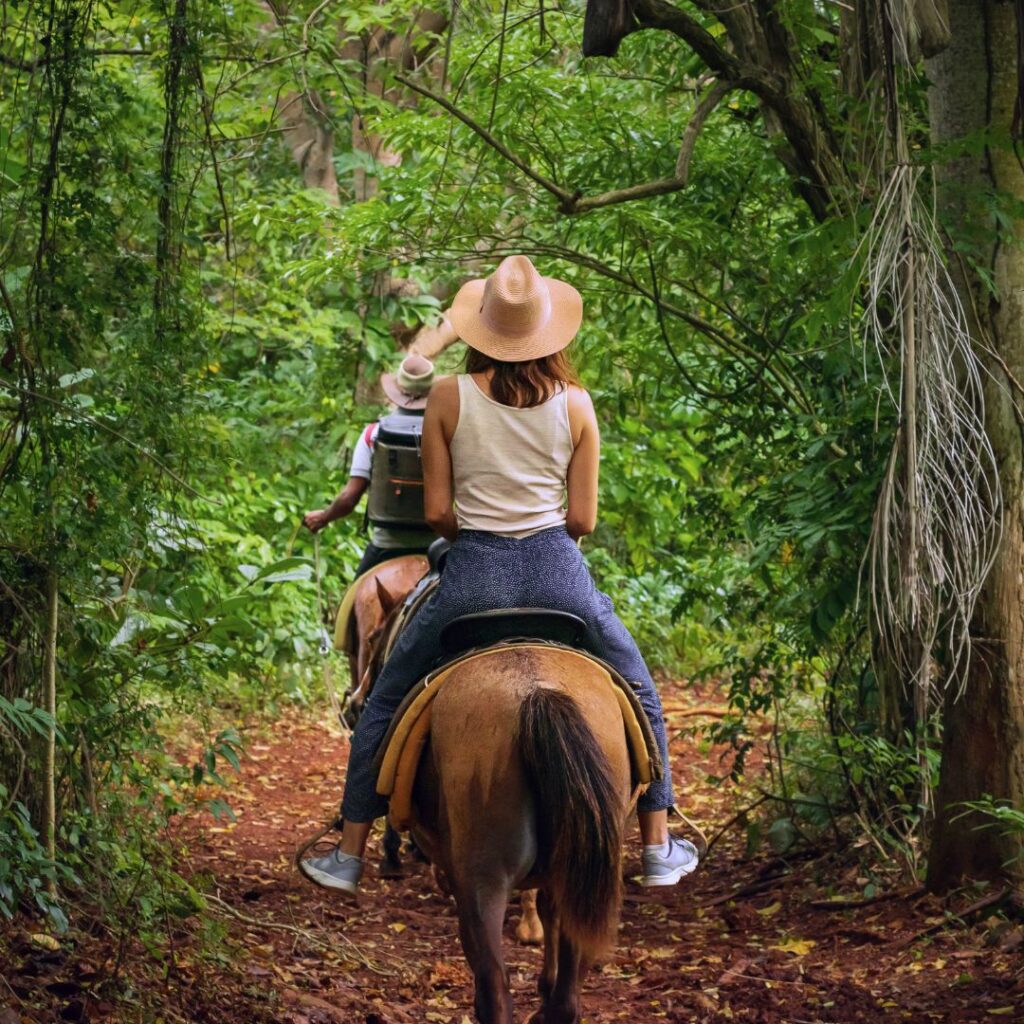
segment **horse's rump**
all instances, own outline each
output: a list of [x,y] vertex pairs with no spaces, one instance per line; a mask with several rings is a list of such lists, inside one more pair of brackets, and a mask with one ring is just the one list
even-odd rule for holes
[[456,668],[435,701],[431,726],[429,766],[421,824],[427,829],[445,874],[456,883],[467,865],[509,888],[536,884],[548,890],[560,909],[562,925],[589,953],[597,953],[612,937],[620,900],[622,829],[630,797],[630,763],[620,706],[600,666],[594,665],[592,677],[577,653],[563,649],[501,648]]

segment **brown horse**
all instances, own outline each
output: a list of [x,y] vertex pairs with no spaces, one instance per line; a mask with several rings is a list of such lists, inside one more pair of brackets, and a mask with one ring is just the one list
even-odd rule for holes
[[[346,702],[346,712],[350,715],[349,724],[353,727],[386,658],[388,644],[403,601],[415,585],[407,571],[390,575],[380,573],[367,577],[356,597],[355,609],[359,647],[358,660],[360,675],[356,676],[353,667],[353,679],[360,678],[360,684]],[[522,945],[540,945],[544,940],[543,925],[539,915],[536,889],[524,889],[520,895],[520,917],[514,934]],[[400,853],[401,838],[387,821],[382,843],[384,856],[378,869],[380,877],[400,877],[402,873]],[[388,584],[403,588],[393,593]],[[416,843],[416,852],[423,855],[423,849]]]
[[575,653],[563,649],[503,647],[456,666],[433,703],[429,741],[416,783],[413,834],[456,900],[462,945],[475,979],[475,1011],[480,1024],[513,1024],[513,1011],[502,947],[502,928],[507,903],[513,890],[536,888],[545,938],[544,964],[539,983],[542,1005],[530,1024],[576,1024],[580,1020],[579,993],[581,981],[591,962],[613,941],[621,900],[621,850],[624,825],[631,803],[631,769],[619,705],[597,665],[590,674]]
[[352,613],[354,628],[353,646],[349,651],[351,688],[346,704],[357,711],[364,701],[371,683],[368,672],[373,654],[382,630],[395,607],[402,602],[428,570],[428,561],[425,555],[405,555],[382,563],[363,575],[355,585]]
[[[362,576],[355,585],[352,610],[353,632],[349,651],[350,687],[342,711],[345,724],[354,727],[372,682],[375,653],[383,647],[382,636],[402,602],[428,570],[428,561],[425,555],[406,555],[384,562]],[[377,872],[383,877],[398,877],[403,873],[400,855],[401,838],[390,824],[386,824],[382,845],[383,857]]]

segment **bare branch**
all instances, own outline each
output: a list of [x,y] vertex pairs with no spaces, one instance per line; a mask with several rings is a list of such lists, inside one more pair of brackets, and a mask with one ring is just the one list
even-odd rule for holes
[[686,186],[686,182],[674,177],[672,177],[610,191],[592,197],[574,198],[569,208],[563,207],[564,212],[572,214],[583,214],[599,208],[670,193],[680,190]]
[[688,181],[689,168],[697,138],[707,118],[717,105],[733,88],[733,83],[720,79],[713,84],[705,96],[697,105],[683,134],[674,177],[685,185]]
[[666,0],[636,0],[632,7],[639,29],[660,29],[668,31],[680,38],[714,71],[723,79],[731,81],[736,87],[748,89],[769,102],[779,100],[779,83],[762,68],[743,62],[733,53],[726,49],[693,17]]
[[[395,79],[414,91],[436,103],[466,125],[503,157],[536,183],[558,199],[560,211],[568,215],[582,214],[604,207],[666,194],[680,190],[686,186],[686,181],[672,177],[614,190],[589,197],[584,197],[581,190],[570,191],[536,171],[529,164],[496,138],[490,131],[444,97],[400,74],[396,74]],[[707,110],[701,118],[702,123],[711,110]]]
[[576,200],[574,194],[569,192],[553,181],[540,174],[496,138],[491,133],[444,97],[400,74],[395,74],[395,79],[413,91],[433,101],[465,124],[508,161],[515,166],[534,182],[559,199],[563,207],[574,205]]

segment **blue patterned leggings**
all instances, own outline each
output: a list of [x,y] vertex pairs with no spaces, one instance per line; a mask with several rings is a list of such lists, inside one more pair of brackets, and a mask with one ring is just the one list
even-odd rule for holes
[[672,805],[672,788],[662,707],[654,683],[634,640],[614,612],[611,600],[596,588],[580,552],[561,525],[519,540],[479,531],[461,531],[451,549],[439,587],[399,639],[367,699],[352,740],[342,810],[345,820],[364,823],[386,814],[386,799],[377,795],[373,759],[395,711],[411,687],[432,669],[440,656],[439,638],[442,627],[462,614],[510,607],[541,607],[573,613],[587,624],[586,648],[613,666],[625,679],[638,685],[637,694],[657,739],[666,774],[663,780],[653,783],[639,801],[639,809],[652,812]]

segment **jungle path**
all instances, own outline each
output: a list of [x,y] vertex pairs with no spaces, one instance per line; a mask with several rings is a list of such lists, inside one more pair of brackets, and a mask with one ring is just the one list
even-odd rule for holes
[[[177,929],[172,955],[160,962],[134,942],[122,951],[120,996],[82,980],[114,953],[80,939],[71,957],[29,977],[10,976],[24,1003],[19,1016],[0,1016],[2,1024],[29,1021],[205,1022],[227,1024],[471,1024],[472,984],[459,947],[454,907],[434,886],[428,867],[407,858],[406,878],[381,880],[370,867],[357,906],[301,880],[292,864],[293,852],[337,807],[347,743],[308,714],[290,713],[247,731],[247,755],[224,796],[237,813],[237,821],[216,821],[206,812],[179,818],[172,831],[178,869],[208,895],[214,923],[201,938],[195,917]],[[1024,1022],[1024,935],[1014,926],[975,915],[966,927],[948,930],[942,901],[891,885],[897,895],[849,908],[820,905],[838,895],[861,899],[857,850],[782,858],[765,849],[747,857],[745,829],[733,826],[722,833],[705,865],[675,888],[648,891],[628,880],[618,945],[608,962],[590,974],[583,988],[584,1022],[750,1022],[754,1024],[845,1024],[849,1022]],[[669,717],[678,801],[712,836],[735,816],[740,796],[730,783],[708,782],[728,769],[730,753],[700,740],[708,719],[685,714],[695,705],[721,704],[718,694],[665,685],[662,691]],[[507,957],[520,1022],[535,1008],[540,951],[512,941],[518,906],[512,906],[507,923]],[[635,830],[625,866],[630,880],[640,871]],[[763,758],[753,749],[745,793],[747,802]],[[961,911],[979,898],[977,893],[955,896],[949,908]]]
[[[831,896],[817,881],[825,878],[856,900],[860,895],[855,858],[848,853],[843,862],[760,853],[747,859],[745,829],[731,828],[716,844],[704,867],[675,888],[649,891],[628,880],[619,944],[609,961],[589,976],[584,988],[584,1018],[590,1024],[624,1021],[747,1021],[762,1024],[870,1021],[960,1022],[1024,1020],[1024,957],[984,945],[984,926],[914,937],[943,921],[942,903],[919,893],[843,910],[811,905]],[[183,870],[216,879],[210,890],[225,902],[221,915],[240,956],[229,975],[211,977],[208,967],[179,992],[198,1019],[283,1021],[295,1024],[392,1024],[471,1021],[472,985],[460,951],[453,905],[434,886],[428,868],[407,858],[407,876],[397,881],[379,879],[369,869],[356,907],[302,881],[291,864],[296,841],[315,830],[337,806],[346,741],[308,719],[289,715],[250,744],[248,760],[227,798],[238,811],[237,824],[196,819],[182,822]],[[670,733],[680,803],[712,835],[736,813],[736,794],[728,783],[708,783],[728,765],[727,751],[699,743],[703,717],[679,717]],[[535,1008],[540,952],[511,940],[518,909],[513,906],[506,928],[508,961],[520,1020]],[[699,696],[669,685],[663,692],[666,708],[721,702],[710,692]],[[634,839],[627,860],[627,879],[639,873],[638,848]]]

